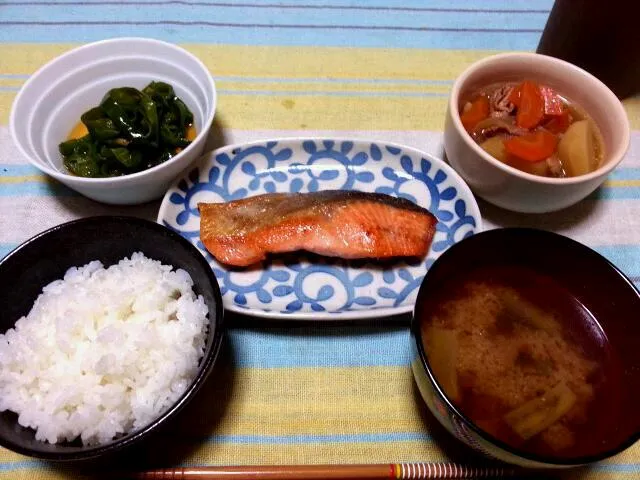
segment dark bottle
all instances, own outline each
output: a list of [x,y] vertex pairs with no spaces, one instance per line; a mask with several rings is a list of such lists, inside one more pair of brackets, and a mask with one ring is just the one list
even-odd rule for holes
[[550,14],[536,52],[562,59],[580,67],[597,77],[604,83],[621,99],[628,97],[640,92],[640,22],[640,0],[556,0]]

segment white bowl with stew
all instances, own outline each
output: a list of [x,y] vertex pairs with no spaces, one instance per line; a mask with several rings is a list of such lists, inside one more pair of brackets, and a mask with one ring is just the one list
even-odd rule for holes
[[[10,129],[16,145],[29,162],[43,172],[87,197],[108,204],[137,204],[157,199],[163,195],[175,177],[203,152],[216,110],[216,91],[214,82],[206,66],[192,54],[173,44],[146,38],[117,38],[88,44],[72,50],[54,59],[35,72],[24,85],[14,101],[10,118]],[[189,145],[175,150],[170,158],[160,163],[149,161],[150,168],[122,175],[97,178],[76,175],[65,167],[58,145],[69,138],[83,113],[98,105],[112,88],[131,87],[141,90],[152,81],[170,84],[175,94],[192,113],[195,136]]]
[[[543,213],[563,209],[580,201],[597,189],[625,156],[629,143],[629,122],[622,104],[608,87],[591,74],[569,63],[552,57],[531,53],[507,53],[488,57],[469,66],[455,81],[451,92],[445,121],[444,146],[448,161],[465,180],[476,195],[493,204],[506,209],[526,213]],[[555,116],[545,113],[550,109],[546,105],[537,124],[528,113],[537,111],[538,103],[527,98],[527,116],[523,113],[521,122],[515,121],[520,109],[508,100],[521,97],[512,97],[509,88],[520,88],[525,79],[537,86],[539,91],[550,92],[552,100],[560,100],[565,110],[571,112],[570,123],[586,122],[578,125],[570,125],[567,130],[553,128],[556,145],[553,153],[540,162],[535,155],[544,155],[548,150],[548,132],[543,132]],[[479,93],[487,95],[489,106],[488,118],[507,119],[516,130],[502,130],[499,137],[505,141],[521,136],[501,160],[490,154],[480,144],[493,136],[483,134],[487,129],[474,129],[467,114],[467,130],[460,117],[472,106]],[[513,155],[519,145],[534,138],[544,148],[534,152],[534,161],[524,160]],[[560,152],[564,153],[563,161],[570,157],[582,162],[579,152],[591,149],[592,156],[587,162],[590,168],[584,168],[578,165],[572,174],[569,163],[559,162]],[[508,89],[500,92],[491,88],[499,85]],[[495,139],[490,142],[504,150],[504,146]],[[480,119],[487,111],[482,108],[477,108]],[[533,123],[533,127],[523,129],[519,124],[528,125]],[[500,93],[508,94],[501,98]]]

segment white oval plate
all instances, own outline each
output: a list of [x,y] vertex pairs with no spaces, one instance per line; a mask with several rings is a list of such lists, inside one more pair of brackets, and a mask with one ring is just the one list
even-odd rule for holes
[[[158,216],[158,222],[178,232],[197,246],[209,262],[219,282],[225,308],[237,312],[270,318],[333,319],[384,317],[412,311],[421,281],[434,260],[450,246],[481,229],[481,218],[478,206],[469,188],[453,169],[440,159],[406,146],[371,141],[321,138],[309,139],[290,138],[228,146],[206,154],[184,177],[178,179],[165,195]],[[198,202],[221,202],[245,198],[269,192],[310,192],[331,189],[355,190],[382,193],[406,198],[431,211],[439,221],[428,257],[414,263],[398,260],[377,261],[365,260],[350,261],[299,252],[271,257],[257,266],[245,269],[229,268],[217,262],[206,250],[199,237]]]

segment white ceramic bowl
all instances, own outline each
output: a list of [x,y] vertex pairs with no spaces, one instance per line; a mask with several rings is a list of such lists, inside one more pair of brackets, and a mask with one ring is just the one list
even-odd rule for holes
[[[165,42],[143,38],[118,38],[88,44],[70,51],[51,61],[30,77],[19,93],[13,105],[10,120],[11,133],[18,148],[34,166],[85,196],[101,202],[113,204],[138,204],[159,198],[164,194],[174,178],[202,153],[213,121],[216,107],[216,93],[214,81],[205,65],[186,50]],[[144,171],[120,177],[104,178],[84,178],[70,174],[63,165],[57,145],[64,140],[85,111],[98,105],[110,88],[129,86],[141,89],[153,80],[168,82],[193,113],[197,136],[189,146],[170,160]]]
[[[473,64],[462,73],[454,83],[449,101],[445,124],[444,145],[448,161],[466,181],[476,195],[497,206],[514,211],[529,213],[541,213],[555,211],[569,206],[583,199],[595,190],[624,157],[629,145],[629,122],[622,104],[606,85],[587,72],[569,63],[552,57],[530,53],[508,53],[488,57]],[[547,178],[526,173],[509,166],[495,159],[479,147],[466,132],[459,117],[459,111],[466,95],[475,89],[495,82],[519,80],[532,79],[555,89],[569,99],[578,103],[586,110],[600,128],[605,144],[605,158],[602,164],[596,171],[581,176],[565,178]]]

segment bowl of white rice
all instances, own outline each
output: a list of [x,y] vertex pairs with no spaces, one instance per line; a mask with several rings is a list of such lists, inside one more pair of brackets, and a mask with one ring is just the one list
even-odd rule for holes
[[203,385],[212,369],[221,345],[223,330],[222,300],[216,279],[205,259],[191,243],[170,229],[153,222],[130,217],[92,217],[57,226],[28,240],[6,256],[0,263],[0,375],[0,445],[19,453],[49,460],[87,460],[117,452],[138,443],[175,417]]

